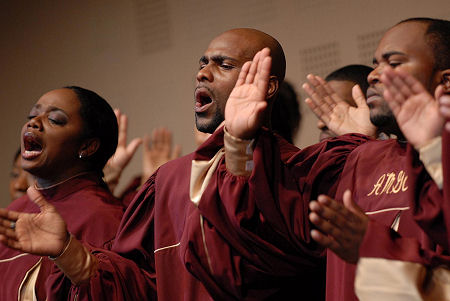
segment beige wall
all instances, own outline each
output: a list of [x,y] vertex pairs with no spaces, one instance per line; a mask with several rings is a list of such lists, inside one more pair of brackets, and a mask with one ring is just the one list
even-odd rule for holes
[[[354,0],[232,0],[225,1],[165,0],[93,1],[80,0],[76,1],[3,1],[0,5],[1,42],[0,53],[0,96],[2,112],[0,120],[1,136],[4,144],[0,151],[0,165],[3,171],[0,175],[0,206],[9,203],[8,184],[12,157],[19,144],[20,130],[32,105],[46,91],[66,85],[78,85],[94,90],[106,98],[114,107],[118,107],[130,117],[130,136],[141,136],[158,126],[167,125],[174,133],[176,142],[182,144],[184,154],[193,150],[193,89],[198,59],[212,37],[225,30],[234,27],[251,27],[260,29],[278,38],[285,50],[288,64],[286,79],[297,85],[298,93],[306,72],[315,72],[322,75],[342,65],[353,63],[369,63],[375,44],[383,30],[404,18],[419,16],[450,18],[450,6],[447,0],[380,0],[376,1]],[[316,118],[303,106],[304,121],[296,142],[301,147],[317,142]],[[139,173],[140,151],[124,174],[125,183],[134,174]]]

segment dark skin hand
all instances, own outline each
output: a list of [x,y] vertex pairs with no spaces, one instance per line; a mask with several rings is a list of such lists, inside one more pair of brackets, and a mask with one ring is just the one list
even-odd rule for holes
[[415,148],[419,148],[436,137],[440,135],[445,121],[439,110],[439,102],[435,100],[442,98],[444,91],[444,86],[440,85],[436,88],[434,98],[419,81],[411,75],[401,70],[395,70],[387,66],[381,76],[381,80],[385,86],[384,97],[391,109],[403,134],[410,144],[412,144]]
[[[40,213],[24,213],[12,211],[0,208],[0,242],[6,246],[27,253],[43,256],[51,256],[56,257],[61,254],[68,241],[68,236],[67,227],[63,219],[54,206],[46,202],[42,195],[32,186],[27,189],[28,196],[40,207]],[[11,222],[15,222],[15,228],[11,229]]]
[[318,228],[311,231],[311,235],[314,240],[321,245],[328,248],[342,259],[353,264],[357,263],[359,256],[359,248],[363,240],[367,227],[369,219],[359,207],[353,202],[350,190],[344,192],[342,204],[325,195],[320,195],[317,201],[311,201],[309,206],[311,211],[308,219]]

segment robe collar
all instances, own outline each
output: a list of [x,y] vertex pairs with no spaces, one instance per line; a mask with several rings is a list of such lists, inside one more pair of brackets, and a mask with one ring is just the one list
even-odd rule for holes
[[79,190],[85,189],[86,187],[99,185],[105,187],[103,180],[95,173],[91,172],[92,173],[84,173],[69,180],[57,185],[50,188],[45,189],[39,189],[39,192],[48,200],[53,199],[51,200],[56,200],[61,199]]

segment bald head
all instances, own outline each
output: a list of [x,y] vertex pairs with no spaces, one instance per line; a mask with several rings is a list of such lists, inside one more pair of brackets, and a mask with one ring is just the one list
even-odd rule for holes
[[243,53],[244,57],[246,57],[248,61],[252,60],[255,54],[262,49],[266,47],[270,49],[272,60],[271,76],[272,75],[276,76],[280,83],[284,80],[286,67],[286,62],[284,52],[279,42],[271,36],[261,31],[250,28],[235,28],[224,32],[215,38],[211,43],[212,43],[219,39],[224,39],[231,43],[229,45],[240,45],[240,49]]

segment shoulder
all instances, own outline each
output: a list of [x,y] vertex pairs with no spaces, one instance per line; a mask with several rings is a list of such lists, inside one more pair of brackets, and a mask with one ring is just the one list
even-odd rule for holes
[[385,154],[389,151],[404,151],[407,147],[408,143],[404,143],[400,142],[395,139],[379,140],[373,139],[357,147],[352,153],[367,156],[371,156],[379,154]]

